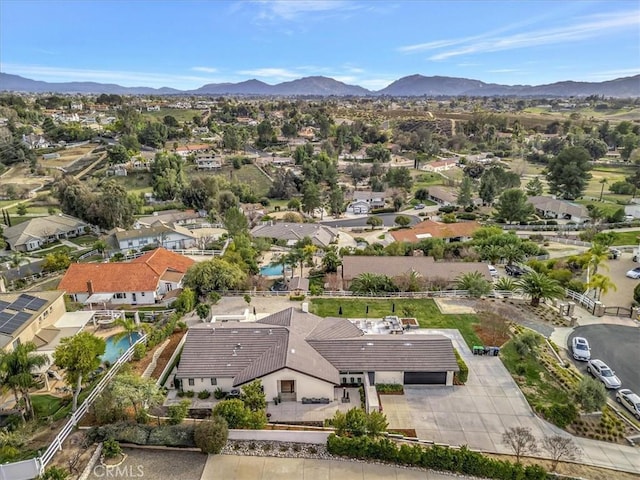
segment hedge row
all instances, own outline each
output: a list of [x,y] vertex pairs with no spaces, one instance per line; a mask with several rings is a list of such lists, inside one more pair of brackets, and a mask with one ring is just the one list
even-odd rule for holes
[[97,442],[101,442],[107,439],[112,439],[124,443],[129,443],[139,445],[160,446],[183,447],[195,447],[194,432],[194,425],[163,425],[159,426],[124,423],[116,423],[92,428],[88,433],[88,438],[92,441]]
[[397,444],[387,438],[375,439],[368,437],[341,437],[331,434],[328,439],[327,444],[328,452],[335,455],[353,458],[375,460],[386,462],[431,469],[500,480],[546,480],[549,476],[543,467],[536,465],[523,465],[506,461],[492,459],[479,453],[470,451],[465,446],[459,449],[437,446],[425,447],[418,445]]
[[456,380],[458,384],[464,385],[468,379],[469,370],[468,367],[456,349],[454,351],[459,369],[459,372],[454,372],[454,380]]

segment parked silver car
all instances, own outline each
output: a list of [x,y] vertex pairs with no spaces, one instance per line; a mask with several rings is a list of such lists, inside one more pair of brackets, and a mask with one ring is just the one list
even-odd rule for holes
[[585,338],[581,337],[573,337],[571,345],[572,354],[574,359],[582,361],[587,361],[591,358],[590,352],[590,348],[588,342]]
[[634,393],[628,389],[621,389],[616,392],[616,401],[628,409],[636,418],[636,419],[640,420],[640,396]]
[[598,359],[594,359],[588,361],[587,368],[587,372],[591,373],[595,377],[601,380],[607,389],[617,389],[621,387],[621,383],[620,379],[616,376],[614,371],[609,368],[604,362]]

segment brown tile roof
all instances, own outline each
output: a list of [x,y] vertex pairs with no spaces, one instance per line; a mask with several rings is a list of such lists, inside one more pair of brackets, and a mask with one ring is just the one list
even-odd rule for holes
[[123,263],[110,263],[84,264],[79,263],[71,264],[58,286],[58,290],[64,290],[67,294],[84,293],[89,292],[88,282],[92,283],[93,293],[130,292],[152,291],[156,290],[160,276],[147,264]]
[[132,260],[132,263],[145,263],[151,267],[156,273],[161,274],[168,269],[178,272],[185,273],[191,265],[195,264],[195,261],[183,255],[172,252],[164,248],[158,248]]
[[92,281],[93,293],[156,291],[159,279],[166,274],[174,281],[183,275],[189,267],[195,263],[192,259],[162,248],[157,248],[129,262],[100,263],[96,264],[71,264],[58,286],[58,290],[65,290],[68,294],[89,292],[87,282]]
[[492,281],[487,264],[479,262],[437,262],[431,257],[385,256],[344,256],[342,260],[342,276],[345,281],[350,281],[362,273],[369,273],[382,274],[393,277],[407,273],[413,270],[420,274],[427,279],[442,279],[452,282],[461,274],[478,271],[482,273],[488,281]]
[[475,221],[452,223],[449,224],[437,222],[430,220],[426,220],[415,225],[409,229],[403,229],[390,232],[395,241],[403,241],[413,243],[419,242],[422,238],[444,238],[442,239],[461,237],[469,237],[482,226]]

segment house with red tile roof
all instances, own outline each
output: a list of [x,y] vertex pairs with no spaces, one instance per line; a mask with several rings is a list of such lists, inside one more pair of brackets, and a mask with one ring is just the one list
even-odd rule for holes
[[458,241],[465,241],[470,240],[474,232],[482,226],[475,221],[452,223],[443,223],[430,220],[425,220],[408,229],[403,229],[390,232],[395,241],[401,242],[417,243],[426,238],[438,238],[443,239],[446,243]]
[[71,264],[58,286],[58,290],[64,290],[74,301],[82,303],[99,303],[135,305],[155,304],[162,296],[171,291],[182,287],[182,281],[185,273],[195,262],[189,258],[162,248],[158,248],[143,255],[130,262],[116,262],[83,264],[79,263]]

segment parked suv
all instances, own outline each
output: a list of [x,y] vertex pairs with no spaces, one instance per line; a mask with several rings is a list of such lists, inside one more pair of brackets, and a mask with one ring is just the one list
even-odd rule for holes
[[602,381],[607,389],[617,389],[621,387],[621,380],[616,376],[614,371],[609,368],[604,362],[598,359],[594,359],[588,361],[587,368],[587,372],[591,373],[595,377]]
[[505,268],[506,273],[511,276],[518,277],[523,275],[527,273],[524,269],[516,265],[507,265]]
[[621,389],[616,392],[616,401],[627,408],[636,418],[636,419],[640,420],[640,396],[634,393],[628,389]]

